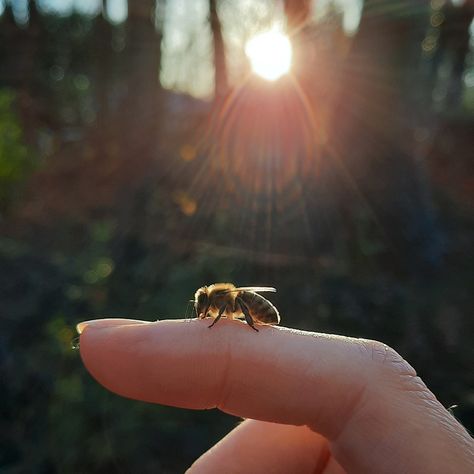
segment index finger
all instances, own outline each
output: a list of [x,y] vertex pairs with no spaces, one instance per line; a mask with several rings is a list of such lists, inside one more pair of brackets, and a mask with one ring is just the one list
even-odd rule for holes
[[[186,408],[201,409],[217,408],[240,417],[296,425],[307,425],[332,441],[334,454],[344,467],[365,472],[387,472],[387,458],[392,459],[397,456],[408,461],[412,472],[442,472],[443,458],[446,463],[461,456],[468,440],[453,420],[444,416],[443,408],[417,377],[413,369],[393,351],[380,343],[337,336],[317,334],[278,327],[263,326],[258,334],[239,321],[223,320],[210,330],[206,320],[172,321],[140,324],[124,321],[124,324],[101,327],[87,326],[81,337],[81,355],[88,370],[105,387],[123,396],[146,401]],[[451,426],[448,434],[444,435],[439,423]],[[427,443],[420,434],[430,433]],[[433,447],[439,458],[433,460]],[[418,453],[427,452],[426,459]]]
[[290,424],[316,424],[321,433],[330,435],[338,431],[335,420],[342,422],[345,413],[351,410],[363,391],[364,383],[354,365],[354,359],[359,357],[357,345],[348,345],[345,337],[311,334],[279,327],[263,326],[258,333],[249,330],[248,325],[235,321],[222,320],[214,328],[208,329],[208,320],[172,321],[131,325],[124,320],[124,325],[87,330],[81,335],[80,346],[83,361],[93,376],[107,388],[123,396],[146,401],[185,408],[202,409],[218,408],[228,413],[243,417]]

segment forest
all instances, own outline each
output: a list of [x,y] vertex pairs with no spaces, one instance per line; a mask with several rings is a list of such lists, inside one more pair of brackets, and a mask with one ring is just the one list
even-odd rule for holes
[[[221,281],[277,287],[274,300],[286,327],[381,340],[407,359],[441,402],[470,430],[474,430],[474,43],[474,1],[437,0],[193,0],[0,0],[0,473],[180,473],[240,421],[217,410],[199,412],[122,399],[97,384],[86,371],[74,346],[76,323],[99,317],[135,317],[151,321],[194,317],[190,300],[200,286]],[[277,27],[286,32],[293,48],[290,72],[272,81],[253,72],[244,47],[254,35]]]

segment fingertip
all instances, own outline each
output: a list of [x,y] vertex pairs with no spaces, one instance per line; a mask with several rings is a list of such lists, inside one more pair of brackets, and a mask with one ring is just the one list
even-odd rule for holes
[[142,324],[151,323],[148,321],[131,319],[119,318],[100,318],[96,319],[88,320],[80,322],[76,325],[76,330],[80,336],[86,328],[106,328],[111,327],[137,324]]

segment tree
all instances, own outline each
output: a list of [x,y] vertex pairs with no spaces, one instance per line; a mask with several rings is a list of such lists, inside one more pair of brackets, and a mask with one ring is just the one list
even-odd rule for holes
[[217,0],[209,0],[210,23],[213,42],[214,63],[215,73],[215,97],[219,98],[226,94],[228,90],[228,78],[226,61],[225,46],[222,31],[221,23],[219,18]]

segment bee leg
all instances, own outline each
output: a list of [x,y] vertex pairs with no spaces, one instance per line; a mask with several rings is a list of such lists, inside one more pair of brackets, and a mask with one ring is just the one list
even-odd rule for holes
[[208,315],[209,307],[210,306],[206,307],[204,311],[198,316],[199,319],[203,319],[207,317]]
[[239,296],[236,300],[238,302],[241,309],[244,314],[245,318],[246,321],[249,326],[257,332],[259,332],[259,330],[255,327],[253,319],[246,304],[244,302]]
[[219,310],[217,317],[214,320],[210,326],[207,327],[210,328],[215,325],[222,316],[226,308],[226,305],[223,305]]

